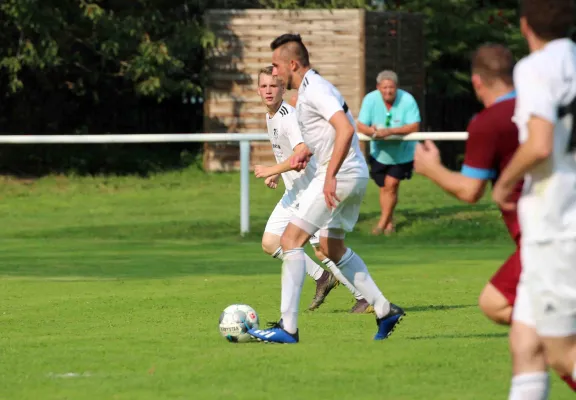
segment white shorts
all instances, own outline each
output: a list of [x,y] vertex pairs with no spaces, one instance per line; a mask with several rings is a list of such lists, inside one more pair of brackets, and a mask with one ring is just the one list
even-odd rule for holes
[[530,318],[533,318],[533,325],[541,337],[568,337],[576,334],[576,239],[568,239],[566,240],[558,240],[542,243],[523,243],[521,248],[522,270],[514,312],[514,319],[529,324]]
[[[281,237],[287,226],[295,214],[297,210],[295,206],[286,206],[284,201],[280,200],[275,207],[267,222],[266,226],[264,231],[270,233],[274,234]],[[319,240],[318,231],[310,238],[309,242],[312,246],[317,247],[319,246]]]
[[315,177],[300,197],[299,208],[296,212],[296,217],[323,231],[328,230],[341,230],[345,232],[351,232],[358,220],[361,204],[365,194],[369,178],[356,178],[346,179],[342,178],[337,180],[336,193],[340,201],[335,209],[331,210],[327,207],[323,191],[324,185],[324,179],[320,179]]

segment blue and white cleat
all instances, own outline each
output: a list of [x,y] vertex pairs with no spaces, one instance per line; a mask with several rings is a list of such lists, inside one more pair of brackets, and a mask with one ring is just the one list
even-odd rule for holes
[[282,319],[278,323],[269,323],[270,328],[262,330],[260,329],[252,329],[248,330],[249,334],[260,341],[270,343],[295,344],[299,342],[299,337],[298,330],[294,335],[288,332],[283,328]]
[[405,313],[403,309],[396,305],[391,303],[390,306],[390,310],[388,314],[381,318],[377,318],[376,321],[378,327],[378,331],[375,336],[373,340],[383,340],[388,338],[392,333],[397,325],[405,315]]

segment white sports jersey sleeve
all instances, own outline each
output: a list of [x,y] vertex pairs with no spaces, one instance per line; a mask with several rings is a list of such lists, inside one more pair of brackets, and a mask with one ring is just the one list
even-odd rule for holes
[[299,126],[296,112],[292,112],[285,116],[281,119],[282,127],[284,133],[288,139],[292,150],[299,144],[304,142],[301,131]]

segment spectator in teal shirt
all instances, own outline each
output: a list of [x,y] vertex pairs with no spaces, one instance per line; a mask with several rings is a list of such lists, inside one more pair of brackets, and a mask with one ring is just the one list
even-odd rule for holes
[[380,195],[381,216],[377,226],[373,229],[372,233],[377,235],[382,233],[389,234],[394,231],[393,214],[398,198],[398,189],[401,180],[410,179],[412,175],[415,145],[416,141],[382,140],[391,135],[404,135],[419,131],[421,119],[417,102],[411,94],[397,87],[398,83],[397,73],[388,70],[378,73],[376,89],[364,97],[358,118],[357,125],[358,132],[365,134],[372,137],[370,144],[370,176],[380,188]]

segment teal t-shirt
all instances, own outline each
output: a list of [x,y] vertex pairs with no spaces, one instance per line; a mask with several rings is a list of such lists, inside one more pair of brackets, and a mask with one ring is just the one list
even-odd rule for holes
[[[381,94],[378,90],[374,90],[366,95],[363,100],[358,118],[359,122],[369,126],[375,125],[379,128],[391,128],[400,127],[409,124],[422,122],[417,102],[411,94],[401,89],[397,89],[396,99],[390,110],[387,109]],[[386,140],[372,140],[370,143],[370,154],[377,161],[383,164],[391,165],[405,163],[413,161],[416,142],[412,141]]]

